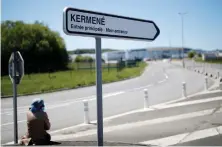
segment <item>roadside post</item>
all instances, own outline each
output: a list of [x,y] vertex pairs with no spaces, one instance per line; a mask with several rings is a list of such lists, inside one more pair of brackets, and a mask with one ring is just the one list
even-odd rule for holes
[[182,95],[183,97],[187,97],[186,87],[186,83],[184,82],[182,82]]
[[146,41],[153,41],[157,38],[160,33],[160,31],[156,24],[153,21],[116,15],[98,12],[67,7],[63,11],[63,31],[68,35],[82,36],[91,37],[95,37],[96,61],[96,83],[97,105],[97,136],[98,146],[103,146],[103,113],[102,90],[102,69],[101,65],[102,61],[101,56],[101,38],[109,38],[137,40]]
[[148,92],[148,90],[146,89],[144,89],[144,109],[148,108],[149,106]]
[[17,86],[20,82],[22,78],[24,75],[24,61],[19,51],[15,51],[17,50],[15,48],[11,55],[9,61],[8,69],[9,71],[9,76],[12,82],[13,86],[13,110],[14,132],[14,143],[17,144],[18,142],[18,132],[17,115]]
[[208,89],[208,79],[206,75],[204,81],[204,85],[206,92]]
[[89,114],[88,101],[87,100],[83,100],[84,108],[84,122],[85,124],[89,124],[90,122]]

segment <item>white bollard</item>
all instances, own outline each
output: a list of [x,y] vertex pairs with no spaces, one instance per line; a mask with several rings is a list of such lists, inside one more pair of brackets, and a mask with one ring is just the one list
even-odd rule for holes
[[220,82],[219,85],[219,89],[222,90],[222,82]]
[[187,97],[186,88],[186,83],[184,82],[182,82],[182,95],[183,97]]
[[205,77],[204,84],[205,89],[207,92],[208,88],[208,79],[209,78]]
[[148,108],[149,106],[148,92],[147,89],[144,89],[144,96],[145,94],[144,99],[144,109]]
[[85,124],[89,124],[90,123],[89,114],[88,101],[87,100],[83,100],[84,108],[84,122]]

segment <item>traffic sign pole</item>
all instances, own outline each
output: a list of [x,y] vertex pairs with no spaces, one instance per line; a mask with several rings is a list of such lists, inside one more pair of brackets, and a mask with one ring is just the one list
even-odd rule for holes
[[101,65],[102,61],[101,56],[101,38],[99,37],[97,37],[95,38],[96,42],[96,80],[97,96],[97,132],[98,146],[103,146],[103,109],[102,105],[103,107],[102,96],[102,74]]
[[18,131],[17,116],[17,90],[16,77],[17,79],[16,75],[17,61],[16,51],[14,51],[13,54],[14,58],[13,63],[13,105],[14,121],[14,143],[17,144],[18,142]]
[[153,41],[157,38],[160,33],[159,29],[153,21],[127,17],[123,16],[116,15],[79,9],[66,7],[63,12],[63,31],[68,35],[95,37],[96,45],[96,77],[97,109],[97,128],[98,146],[103,146],[103,114],[102,91],[102,73],[101,66],[102,62],[101,57],[101,37],[112,38],[117,38],[138,40],[149,41]]

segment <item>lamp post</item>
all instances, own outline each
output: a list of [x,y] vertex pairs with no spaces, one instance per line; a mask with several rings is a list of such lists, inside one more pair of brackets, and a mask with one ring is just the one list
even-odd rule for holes
[[186,13],[180,13],[182,12],[178,13],[181,17],[182,27],[181,26],[182,32],[182,37],[181,35],[182,41],[182,59],[183,69],[185,67],[184,58],[184,25],[183,27],[184,18],[183,18],[185,14],[188,14]]

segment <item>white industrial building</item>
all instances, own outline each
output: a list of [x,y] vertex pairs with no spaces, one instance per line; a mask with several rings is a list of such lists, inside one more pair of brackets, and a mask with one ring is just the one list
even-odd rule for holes
[[138,59],[143,59],[148,57],[148,51],[145,49],[128,49],[130,50],[120,51],[106,52],[102,54],[102,58],[106,61],[104,62],[116,61],[120,60],[122,57],[122,60],[133,60],[137,58]]
[[148,53],[147,49],[130,49],[132,50],[127,50],[126,53],[126,59],[129,60],[133,60],[137,58],[137,59],[141,59],[148,58]]
[[122,60],[125,60],[126,55],[125,57],[125,51],[113,51],[111,52],[106,52],[102,54],[102,58],[106,61],[104,62],[115,61],[120,60],[122,57]]

